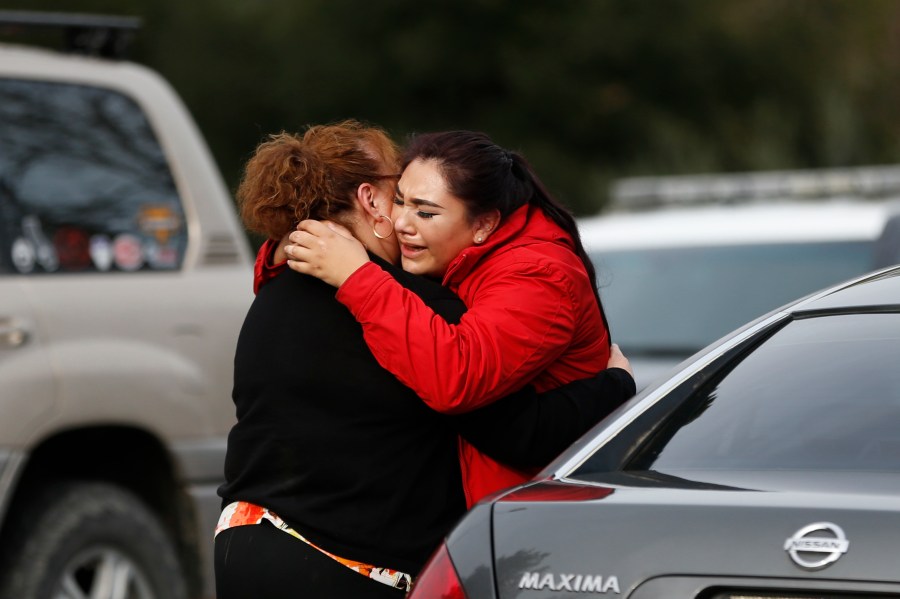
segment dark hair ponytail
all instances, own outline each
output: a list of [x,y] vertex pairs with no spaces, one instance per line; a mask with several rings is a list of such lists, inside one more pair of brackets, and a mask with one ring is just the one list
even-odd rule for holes
[[592,289],[611,343],[611,334],[605,311],[600,297],[595,268],[583,245],[574,215],[552,195],[535,173],[524,157],[517,153],[511,153],[513,163],[511,169],[514,176],[523,178],[528,181],[532,189],[528,203],[539,208],[552,220],[571,237],[576,254],[582,262],[589,277]]
[[583,246],[574,216],[569,210],[553,197],[521,154],[506,150],[495,143],[484,133],[469,131],[450,131],[421,134],[411,139],[404,153],[403,168],[415,159],[437,161],[450,192],[465,202],[472,218],[497,209],[503,219],[527,203],[539,208],[572,238],[576,254],[584,264],[607,331],[609,327],[598,289],[595,269]]

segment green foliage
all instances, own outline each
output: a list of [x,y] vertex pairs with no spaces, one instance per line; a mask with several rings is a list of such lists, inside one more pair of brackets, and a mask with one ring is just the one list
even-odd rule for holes
[[[162,72],[182,94],[205,133],[231,186],[237,184],[242,164],[265,134],[351,117],[381,124],[401,139],[417,131],[458,128],[485,130],[503,145],[522,151],[553,190],[578,213],[596,212],[602,205],[609,180],[627,175],[854,165],[900,161],[900,120],[893,118],[900,98],[900,3],[892,0],[434,0],[430,2],[331,0],[78,0],[77,11],[139,15],[146,23],[132,57]],[[12,8],[74,10],[72,0],[21,0]]]

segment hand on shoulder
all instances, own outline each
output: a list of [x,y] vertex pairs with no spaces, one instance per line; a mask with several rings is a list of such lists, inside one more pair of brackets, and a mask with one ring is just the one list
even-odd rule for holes
[[288,260],[287,264],[292,270],[314,276],[335,287],[339,287],[353,272],[370,260],[365,248],[345,227],[328,221],[304,220],[298,225],[297,230],[290,234],[288,243],[284,248]]

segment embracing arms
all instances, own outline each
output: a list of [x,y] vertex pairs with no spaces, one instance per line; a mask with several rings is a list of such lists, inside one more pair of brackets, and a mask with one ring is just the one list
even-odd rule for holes
[[515,468],[524,469],[543,467],[596,424],[634,395],[636,390],[628,361],[614,344],[609,367],[592,378],[579,380],[539,394],[530,385],[482,408],[452,418],[455,427],[464,438],[480,451],[499,461]]
[[[376,359],[436,411],[458,414],[486,405],[531,381],[568,350],[580,324],[576,313],[578,302],[596,304],[592,293],[573,288],[572,273],[578,269],[552,266],[525,258],[495,264],[466,298],[469,309],[458,324],[451,324],[436,315],[430,307],[375,264],[370,263],[358,241],[347,239],[324,223],[304,221],[305,230],[292,234],[291,239],[305,244],[291,247],[289,264],[294,270],[310,274],[339,287],[336,298],[348,307],[362,326],[366,340]],[[603,368],[608,347],[606,334],[597,312],[597,330],[592,339],[597,351],[584,351],[588,361],[575,367],[563,380],[581,379]],[[587,281],[579,262],[581,276]]]

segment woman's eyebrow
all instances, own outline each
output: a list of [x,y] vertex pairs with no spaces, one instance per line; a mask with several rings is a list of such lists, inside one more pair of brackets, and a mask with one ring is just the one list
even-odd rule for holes
[[441,205],[428,200],[415,198],[415,199],[410,200],[414,205],[419,206],[425,206],[437,208],[443,208]]
[[[409,200],[413,205],[420,206],[426,206],[435,208],[439,208],[444,209],[441,205],[425,199],[414,198]],[[403,193],[400,189],[398,184],[395,190],[395,195],[400,199],[406,201],[406,199]]]

